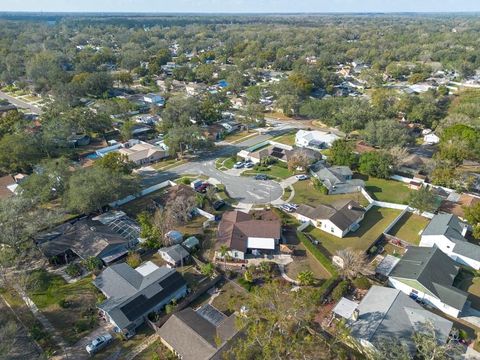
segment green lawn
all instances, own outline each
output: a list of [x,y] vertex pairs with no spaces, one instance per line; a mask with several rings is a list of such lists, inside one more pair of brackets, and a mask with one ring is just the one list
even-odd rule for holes
[[220,170],[224,171],[230,169],[232,169],[236,161],[236,160],[231,157],[227,158],[219,158],[215,161],[215,165],[218,170]]
[[418,245],[421,239],[421,232],[425,229],[428,224],[430,220],[427,218],[408,212],[407,212],[388,233],[410,243],[414,245]]
[[174,167],[181,165],[187,162],[189,160],[183,159],[179,159],[173,158],[175,159],[171,159],[163,160],[151,165],[155,170],[159,170],[159,169],[163,170],[167,170]]
[[470,294],[469,299],[471,302],[473,307],[480,311],[480,277],[476,277],[474,272],[469,269],[462,268],[454,280],[453,285],[458,288],[469,293]]
[[355,177],[364,179],[366,183],[366,191],[371,195],[373,199],[380,201],[402,204],[407,204],[410,193],[414,190],[410,190],[407,185],[403,183],[398,181],[385,179],[381,179],[360,175],[356,175]]
[[240,131],[242,132],[235,132],[231,134],[226,135],[224,139],[222,140],[229,142],[235,142],[240,140],[248,136],[252,136],[258,133],[254,132]]
[[305,254],[305,256],[295,256],[294,261],[287,265],[286,270],[287,275],[293,279],[297,279],[299,273],[305,271],[311,271],[314,275],[316,279],[327,279],[332,276],[323,266],[313,255],[313,254],[306,249],[304,245],[300,242],[299,244],[295,246],[295,250],[300,253]]
[[235,311],[239,311],[242,305],[245,305],[246,299],[247,301],[248,293],[244,289],[231,282],[227,282],[220,288],[220,294],[213,299],[212,304],[219,310],[227,314],[231,314]]
[[120,210],[124,211],[127,215],[135,219],[140,212],[146,211],[148,207],[152,204],[152,199],[159,198],[165,191],[165,189],[160,189],[149,194],[136,199],[129,202],[121,206]]
[[285,167],[277,165],[273,165],[269,166],[269,168],[265,170],[259,170],[253,169],[244,171],[241,176],[254,176],[258,174],[263,174],[267,175],[271,178],[275,178],[284,179],[288,178],[294,175],[294,174]]
[[[103,295],[93,286],[91,277],[87,277],[71,284],[66,283],[64,279],[60,276],[51,274],[45,271],[35,271],[37,276],[35,278],[36,290],[29,292],[29,296],[57,330],[61,332],[66,341],[72,344],[79,340],[95,328],[98,323],[98,318],[96,308],[97,299],[103,300]],[[61,301],[65,301],[67,305],[61,305]]]
[[295,141],[296,133],[289,133],[276,138],[272,139],[272,141],[278,142],[283,144],[291,146],[295,145]]
[[349,233],[343,238],[339,238],[314,227],[307,228],[307,232],[320,242],[319,247],[327,256],[333,256],[338,249],[351,248],[366,251],[378,238],[389,224],[399,215],[400,211],[398,210],[386,208],[372,207],[365,215],[365,217],[360,224],[360,228],[354,232]]
[[315,206],[321,204],[330,204],[334,202],[334,201],[348,199],[354,200],[364,206],[368,206],[368,201],[360,192],[356,193],[349,194],[329,195],[322,194],[319,190],[315,189],[310,179],[305,181],[300,181],[294,184],[293,187],[295,191],[295,195],[292,202],[300,204],[306,204],[311,206]]

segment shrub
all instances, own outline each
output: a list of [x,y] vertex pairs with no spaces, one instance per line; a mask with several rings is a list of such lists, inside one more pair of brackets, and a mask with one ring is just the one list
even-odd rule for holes
[[183,177],[179,179],[178,182],[185,185],[190,185],[191,183],[191,179],[187,177]]
[[246,280],[242,277],[243,278],[239,278],[238,283],[248,291],[251,292],[254,286],[253,283]]
[[339,301],[342,297],[346,295],[349,289],[349,283],[347,280],[343,280],[333,289],[332,294],[332,298],[335,302]]
[[66,274],[73,278],[76,277],[80,276],[82,272],[81,266],[79,264],[75,263],[70,263],[66,268],[65,270]]
[[141,263],[141,257],[138,253],[134,252],[131,252],[127,257],[126,262],[127,264],[133,268],[134,268],[138,267]]
[[354,286],[360,289],[366,290],[370,288],[371,286],[371,284],[367,277],[362,276],[357,278],[353,281]]
[[374,254],[376,253],[378,249],[377,246],[376,247],[375,245],[371,247],[368,252],[370,253],[368,254]]
[[65,299],[61,299],[58,301],[58,305],[62,308],[64,308],[64,309],[69,307],[70,305],[70,303]]
[[84,259],[84,264],[85,268],[89,271],[94,271],[100,269],[102,265],[102,261],[96,257],[91,256],[85,260]]
[[167,304],[165,307],[165,313],[168,314],[172,313],[175,309],[176,305],[174,304]]
[[40,269],[34,271],[29,274],[28,278],[28,282],[27,286],[29,290],[36,292],[44,292],[48,290],[51,280],[51,275],[44,269]]

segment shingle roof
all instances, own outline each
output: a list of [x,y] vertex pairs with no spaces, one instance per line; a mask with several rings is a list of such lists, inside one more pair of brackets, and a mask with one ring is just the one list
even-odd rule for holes
[[189,256],[189,252],[181,245],[180,244],[176,244],[169,247],[166,247],[159,249],[158,253],[165,253],[172,258],[175,262],[179,262],[180,261],[186,257]]
[[443,302],[459,310],[463,308],[469,294],[452,286],[453,282],[459,271],[459,266],[448,256],[435,246],[433,247],[409,247],[402,258],[391,272],[390,277],[398,278],[416,280],[424,287]]
[[440,343],[445,343],[452,327],[452,322],[424,309],[414,301],[400,291],[395,289],[377,286],[373,286],[360,303],[358,307],[359,315],[357,321],[351,320],[348,323],[351,329],[351,335],[358,339],[364,339],[374,344],[384,341],[390,341],[396,339],[406,344],[412,354],[415,352],[415,346],[412,339],[413,333],[420,331],[427,321],[432,323],[437,333],[437,338]]

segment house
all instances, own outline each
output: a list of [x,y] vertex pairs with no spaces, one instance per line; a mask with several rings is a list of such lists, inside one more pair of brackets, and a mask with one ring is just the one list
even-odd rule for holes
[[190,252],[199,247],[200,243],[200,241],[194,236],[192,236],[188,238],[182,243],[182,246],[188,250]]
[[447,199],[443,200],[440,206],[440,212],[452,214],[456,216],[460,219],[465,219],[465,208],[469,208],[480,202],[480,197],[469,194],[458,194],[454,192],[447,197]]
[[158,252],[162,258],[162,259],[166,261],[169,267],[174,267],[181,266],[188,261],[189,253],[181,244],[176,244],[171,246],[162,248],[158,250]]
[[323,162],[321,161],[314,164],[311,168],[311,174],[323,183],[322,184],[329,190],[329,194],[339,194],[359,192],[365,185],[364,181],[360,179],[353,179],[353,173],[349,167],[345,166],[328,166]]
[[185,280],[176,270],[165,267],[159,267],[151,263],[136,270],[125,263],[121,263],[110,266],[94,279],[93,284],[108,298],[98,306],[101,315],[109,322],[115,326],[115,330],[130,336],[134,335],[136,328],[144,322],[149,313],[161,311],[168,303],[181,299],[187,292],[187,284]]
[[309,148],[317,150],[318,149],[323,149],[331,147],[334,141],[340,139],[340,137],[334,133],[316,130],[314,131],[299,130],[296,134],[295,138],[295,142],[296,146]]
[[424,136],[424,144],[431,145],[432,145],[436,144],[440,142],[440,138],[436,135],[434,133],[430,133]]
[[172,315],[160,329],[158,333],[161,339],[162,343],[176,355],[183,360],[196,360],[223,359],[222,355],[229,347],[229,342],[235,338],[239,333],[235,326],[236,315],[234,314],[227,316],[211,305],[206,304],[197,309],[187,308]]
[[119,147],[118,152],[122,154],[127,156],[128,160],[138,165],[143,165],[153,163],[158,161],[168,156],[168,149],[157,146],[141,141],[131,146],[120,148]]
[[368,144],[362,140],[356,142],[354,152],[358,154],[361,154],[376,151],[376,149]]
[[15,195],[15,190],[17,186],[17,184],[15,180],[12,176],[8,175],[1,177],[0,178],[0,200],[5,199],[11,197]]
[[140,229],[138,225],[129,218],[122,212],[117,212],[117,215],[106,221],[100,221],[99,219],[87,217],[70,221],[60,225],[52,230],[41,233],[35,236],[34,240],[40,250],[49,261],[53,263],[67,263],[72,259],[78,257],[85,260],[91,257],[96,257],[107,265],[127,255],[129,250],[134,248],[138,243]]
[[216,248],[216,258],[223,258],[219,251],[222,245],[226,246],[228,250],[227,256],[239,260],[244,260],[247,253],[251,253],[255,255],[262,253],[270,253],[274,251],[279,242],[281,235],[281,221],[273,212],[269,211],[258,212],[253,214],[249,214],[239,211],[230,211],[224,213],[218,228]]
[[70,146],[76,147],[81,146],[85,146],[89,145],[91,141],[91,137],[89,135],[83,134],[76,134],[68,137],[68,142]]
[[462,311],[467,301],[468,293],[465,292],[453,286],[453,282],[459,271],[460,267],[437,247],[408,247],[404,255],[390,273],[388,282],[393,287],[401,291],[415,300],[420,301],[432,306],[449,315],[457,318]]
[[161,121],[161,119],[160,117],[156,115],[147,114],[143,114],[138,116],[137,116],[135,120],[138,123],[144,124],[148,125],[153,126],[155,125]]
[[425,309],[399,290],[373,285],[359,304],[343,297],[333,310],[333,314],[346,320],[346,325],[350,331],[350,336],[363,346],[366,351],[374,353],[379,345],[390,344],[395,340],[405,345],[413,358],[416,353],[416,347],[412,337],[415,333],[424,331],[427,324],[431,323],[436,332],[437,339],[440,344],[445,344],[449,337],[453,323]]
[[242,126],[240,123],[233,121],[227,121],[229,122],[224,122],[220,124],[220,125],[224,127],[227,133],[231,133],[240,130]]
[[195,96],[200,94],[206,91],[207,90],[207,86],[205,84],[201,83],[194,83],[192,82],[185,85],[185,88],[187,95],[191,96]]
[[294,215],[297,219],[303,222],[309,222],[314,226],[337,237],[342,238],[347,235],[350,231],[354,231],[360,227],[359,223],[363,220],[366,210],[356,202],[348,199],[334,202],[331,205],[321,204],[316,207],[304,204],[301,204],[297,209]]
[[178,244],[182,243],[183,239],[183,234],[180,232],[175,230],[171,230],[165,234],[165,238],[171,243],[174,244]]
[[442,251],[459,264],[469,266],[477,270],[480,270],[480,246],[474,244],[467,241],[464,236],[468,228],[461,224],[457,216],[450,214],[438,214],[433,217],[428,225],[423,232],[421,236],[420,246],[431,247],[436,246]]
[[143,96],[143,101],[145,101],[147,103],[158,106],[164,106],[165,104],[165,98],[164,98],[158,94],[150,93]]

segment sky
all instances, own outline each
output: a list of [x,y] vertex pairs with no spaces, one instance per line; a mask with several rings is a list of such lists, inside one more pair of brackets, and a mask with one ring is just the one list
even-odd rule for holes
[[0,0],[0,11],[69,12],[155,12],[163,13],[168,12],[259,12],[272,12],[277,13],[290,12],[463,12],[480,11],[480,0],[76,0]]

